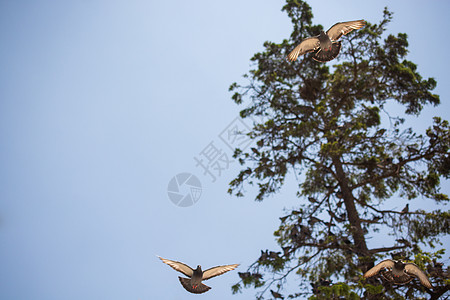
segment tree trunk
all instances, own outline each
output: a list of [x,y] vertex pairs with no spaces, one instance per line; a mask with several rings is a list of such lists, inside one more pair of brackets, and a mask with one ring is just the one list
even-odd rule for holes
[[340,158],[335,156],[332,160],[335,168],[343,198],[346,209],[349,222],[351,226],[351,232],[354,240],[356,253],[360,256],[368,256],[369,253],[365,239],[363,230],[361,226],[361,221],[357,210],[355,204],[355,200],[351,191],[348,180],[344,171],[342,165]]

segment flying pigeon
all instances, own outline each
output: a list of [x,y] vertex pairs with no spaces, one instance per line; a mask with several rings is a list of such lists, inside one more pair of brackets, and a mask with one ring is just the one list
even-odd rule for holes
[[213,277],[221,275],[236,268],[239,264],[226,265],[222,266],[218,266],[202,271],[201,267],[199,264],[195,270],[183,263],[166,259],[159,257],[163,262],[171,267],[175,270],[184,274],[189,278],[178,277],[181,284],[186,290],[192,293],[199,294],[206,292],[212,288],[201,283],[203,280],[207,280]]
[[[371,277],[377,274],[381,271],[382,276],[387,280],[396,284],[406,284],[410,282],[415,277],[419,278],[421,284],[430,289],[433,288],[431,284],[425,273],[414,263],[404,263],[399,260],[395,260],[387,259],[382,261],[378,264],[366,272],[364,275],[365,278]],[[387,269],[387,271],[382,271],[383,269]]]
[[358,20],[356,21],[340,22],[332,26],[325,34],[322,30],[318,36],[310,37],[305,39],[298,45],[294,49],[286,58],[290,61],[295,61],[300,56],[310,52],[315,52],[312,58],[317,61],[322,62],[327,62],[337,57],[341,48],[341,41],[338,41],[341,36],[350,33],[352,30],[359,29],[365,26],[366,22],[363,20]]

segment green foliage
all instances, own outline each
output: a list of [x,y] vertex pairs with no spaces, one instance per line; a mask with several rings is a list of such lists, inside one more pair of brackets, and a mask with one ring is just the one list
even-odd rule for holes
[[365,289],[369,294],[374,295],[382,294],[384,289],[382,285],[375,285],[367,284],[363,287],[365,287]]
[[308,299],[313,300],[321,300],[336,299],[340,299],[357,300],[361,298],[356,293],[352,291],[350,286],[345,283],[338,283],[328,287],[324,286],[319,287],[316,295],[314,295],[308,298]]
[[[307,55],[292,63],[284,59],[300,40],[319,33],[323,28],[312,23],[312,10],[306,2],[299,0],[287,0],[283,8],[292,21],[293,29],[290,39],[280,43],[264,42],[264,52],[256,53],[251,59],[255,67],[244,76],[249,82],[248,86],[233,83],[230,87],[235,103],[247,106],[240,113],[242,118],[256,116],[264,121],[255,124],[249,136],[256,142],[255,146],[246,152],[236,148],[234,156],[244,168],[230,184],[229,193],[238,196],[245,196],[245,185],[257,186],[256,200],[261,201],[279,191],[287,177],[295,173],[303,176],[298,186],[299,207],[281,218],[281,224],[274,234],[283,252],[269,256],[265,253],[249,268],[253,273],[265,272],[265,280],[246,278],[232,288],[236,293],[243,287],[262,288],[259,297],[274,284],[282,289],[289,275],[301,278],[299,293],[288,295],[291,299],[309,295],[311,299],[417,299],[427,293],[433,297],[448,290],[449,275],[443,271],[441,252],[427,253],[421,250],[420,245],[435,247],[442,235],[449,233],[449,212],[420,210],[404,212],[390,210],[390,201],[399,197],[410,200],[420,197],[421,201],[449,202],[449,197],[440,191],[441,180],[450,178],[450,128],[447,121],[437,117],[423,136],[403,126],[405,116],[417,117],[425,105],[439,105],[439,95],[431,93],[437,84],[433,78],[424,79],[418,72],[417,65],[407,60],[408,42],[406,34],[384,34],[393,14],[386,9],[379,24],[368,23],[366,27],[343,37],[342,49],[331,70],[326,64],[316,62]],[[377,261],[386,257],[388,253],[402,259],[415,261],[430,277],[435,287],[434,292],[427,290],[416,280],[402,287],[397,287],[377,277],[364,280],[361,275]],[[369,249],[366,240],[381,230],[387,230],[397,241],[389,247]],[[390,102],[404,106],[404,116],[391,116],[385,110]],[[386,127],[382,120],[384,115],[391,124]],[[331,285],[331,277],[340,282]]]

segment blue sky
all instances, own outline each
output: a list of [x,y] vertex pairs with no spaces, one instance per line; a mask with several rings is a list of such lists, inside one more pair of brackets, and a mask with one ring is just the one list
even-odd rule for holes
[[[260,203],[254,202],[252,196],[237,199],[226,194],[227,184],[238,173],[237,163],[232,164],[213,182],[193,161],[211,141],[226,155],[232,155],[218,136],[237,116],[240,108],[231,101],[228,86],[235,81],[246,82],[240,76],[249,70],[251,55],[261,50],[264,40],[279,42],[290,36],[291,28],[290,19],[281,11],[284,1],[137,1],[0,1],[0,266],[0,299],[136,299],[250,299],[254,293],[253,289],[232,297],[230,286],[238,280],[236,270],[207,282],[213,289],[204,295],[189,294],[179,285],[176,272],[160,262],[155,255],[186,262],[192,266],[200,264],[205,268],[219,264],[242,263],[237,270],[243,272],[258,256],[261,249],[276,247],[272,234],[277,227],[284,208],[294,207],[301,200],[295,199],[295,181],[287,183],[280,193]],[[314,21],[328,28],[336,22],[363,18],[371,22],[378,22],[386,5],[394,12],[394,19],[388,29],[390,33],[407,32],[410,43],[409,59],[418,64],[418,70],[425,77],[436,77],[442,104],[438,108],[428,107],[421,116],[408,121],[422,133],[435,114],[449,119],[448,55],[449,41],[444,39],[450,3],[445,1],[344,1],[310,1],[315,16]],[[185,208],[176,207],[168,198],[167,187],[172,177],[183,172],[193,173],[202,182],[202,196],[195,205]],[[423,201],[419,198],[410,204],[411,208],[423,207]],[[406,201],[400,200],[390,206],[401,209]],[[448,193],[450,189],[447,181],[443,190]]]

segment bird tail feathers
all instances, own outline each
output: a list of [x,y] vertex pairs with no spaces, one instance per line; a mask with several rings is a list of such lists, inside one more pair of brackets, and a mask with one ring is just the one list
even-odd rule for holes
[[199,283],[195,285],[192,284],[190,279],[186,278],[178,277],[181,284],[186,290],[192,293],[199,294],[206,292],[210,289],[212,289],[210,287],[203,284],[204,283]]
[[314,60],[321,62],[326,62],[331,60],[337,57],[340,51],[341,47],[341,41],[337,41],[339,42],[334,42],[333,41],[332,46],[330,51],[326,51],[322,49],[320,49],[316,52],[314,54],[312,57]]

